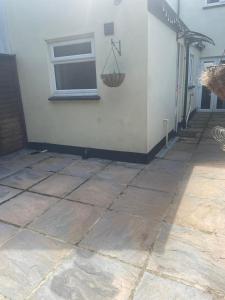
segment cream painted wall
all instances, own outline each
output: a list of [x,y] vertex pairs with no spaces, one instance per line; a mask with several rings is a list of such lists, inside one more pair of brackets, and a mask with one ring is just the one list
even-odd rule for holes
[[10,54],[10,44],[9,37],[7,29],[7,20],[5,10],[5,0],[0,0],[0,53],[6,54]]
[[149,54],[148,65],[148,82],[147,86],[148,104],[148,148],[150,149],[156,145],[165,135],[165,129],[163,123],[164,118],[169,120],[169,131],[175,128],[176,89],[176,75],[177,53],[176,33],[174,32],[152,15],[150,13],[148,20],[148,50]]
[[[147,63],[146,65],[148,47],[147,43],[148,15],[146,0],[131,1],[125,0],[118,6],[113,6],[113,0],[19,0],[7,0],[7,14],[9,22],[9,31],[12,41],[12,48],[17,57],[20,81],[26,121],[29,141],[34,142],[44,142],[67,145],[146,153],[150,149],[147,140]],[[102,97],[100,101],[86,101],[51,103],[47,100],[51,93],[49,75],[49,61],[47,44],[45,40],[70,36],[74,36],[93,32],[95,39],[98,94]],[[116,38],[121,39],[122,45],[122,57],[120,61],[126,76],[125,82],[120,88],[112,89],[108,88],[101,83],[100,76],[110,44],[109,39],[104,36],[103,29],[103,23],[115,21]],[[159,108],[159,118],[163,117]],[[151,144],[160,137],[152,139]]]
[[215,40],[216,46],[207,46],[201,54],[202,57],[218,56],[222,55],[223,51],[225,48],[225,38],[224,40],[225,32],[225,6],[217,6],[208,8],[204,8],[206,1],[204,0],[181,0],[181,17],[184,21],[192,30],[200,32],[209,36]]

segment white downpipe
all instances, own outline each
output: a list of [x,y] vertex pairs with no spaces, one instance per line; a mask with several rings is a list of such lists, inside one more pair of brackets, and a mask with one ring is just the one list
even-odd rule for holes
[[166,142],[166,146],[168,149],[169,141],[169,120],[168,119],[164,119],[163,122],[165,130]]

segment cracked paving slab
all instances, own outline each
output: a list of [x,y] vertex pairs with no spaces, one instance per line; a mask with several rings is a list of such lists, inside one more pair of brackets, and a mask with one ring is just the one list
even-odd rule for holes
[[24,230],[18,234],[1,247],[0,254],[0,294],[8,298],[8,299],[23,300],[31,293],[33,289],[37,287],[43,279],[66,254],[68,254],[71,249],[68,245],[50,239],[39,234],[26,230]]
[[104,257],[89,251],[81,249],[75,249],[68,257],[63,260],[63,262],[51,276],[29,299],[38,300],[42,299],[55,300],[65,299],[70,300],[74,299],[81,300],[87,300],[91,299],[96,300],[128,300],[132,290],[134,287],[140,272],[139,269],[106,257]]
[[148,263],[148,270],[173,277],[180,280],[185,280],[190,284],[197,287],[201,286],[207,289],[212,290],[225,295],[225,253],[224,249],[225,241],[225,236],[206,234],[196,230],[175,225],[164,224],[162,228],[159,236],[155,244]]

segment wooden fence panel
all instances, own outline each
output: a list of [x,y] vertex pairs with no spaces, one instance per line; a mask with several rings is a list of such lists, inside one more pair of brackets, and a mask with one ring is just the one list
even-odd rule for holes
[[26,132],[23,109],[21,100],[19,84],[17,71],[16,58],[14,55],[8,55],[0,54],[0,155],[10,153],[20,149],[24,147],[27,140],[26,136]]

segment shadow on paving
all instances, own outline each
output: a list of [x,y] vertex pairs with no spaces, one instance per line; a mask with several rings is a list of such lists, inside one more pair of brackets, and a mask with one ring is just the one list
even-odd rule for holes
[[196,133],[195,138],[182,137],[163,159],[156,159],[147,166],[135,164],[130,164],[93,159],[82,161],[79,157],[48,153],[33,155],[25,151],[0,159],[0,254],[0,300],[1,294],[12,299],[74,299],[128,299],[135,287],[142,271],[151,272],[157,275],[183,281],[190,285],[208,290],[225,294],[224,280],[225,276],[225,256],[223,252],[225,244],[225,203],[225,153],[221,151],[210,135],[210,131],[213,126],[223,123],[224,114],[197,114],[190,124]]

